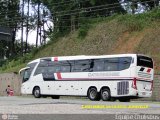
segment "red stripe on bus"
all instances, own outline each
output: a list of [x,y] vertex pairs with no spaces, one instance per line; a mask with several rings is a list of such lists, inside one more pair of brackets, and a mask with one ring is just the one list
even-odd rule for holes
[[55,73],[57,74],[57,78],[60,79],[62,79],[61,73]]
[[58,57],[54,57],[54,61],[58,61]]
[[149,68],[147,71],[147,73],[150,73],[151,69]]

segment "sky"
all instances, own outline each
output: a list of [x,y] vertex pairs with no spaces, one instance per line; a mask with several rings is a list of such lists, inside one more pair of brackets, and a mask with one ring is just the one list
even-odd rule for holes
[[[35,44],[36,42],[36,30],[29,32],[28,39],[29,44]],[[18,30],[16,38],[17,40],[21,39],[21,30]],[[26,32],[25,34],[26,28],[24,28],[24,31],[23,38],[25,42],[26,36]]]
[[[31,30],[28,35],[28,43],[30,44],[34,44],[35,46],[36,42],[37,30],[36,28],[35,30]],[[21,38],[21,30],[22,29],[18,30],[16,37],[17,40],[20,40]],[[26,29],[24,26],[23,40],[26,41]],[[50,21],[48,21],[48,24],[51,26],[53,26],[53,23]],[[45,26],[45,30],[48,30],[48,28],[46,24]],[[48,42],[49,40],[47,37],[46,41]],[[40,45],[39,41],[38,40],[38,45]]]

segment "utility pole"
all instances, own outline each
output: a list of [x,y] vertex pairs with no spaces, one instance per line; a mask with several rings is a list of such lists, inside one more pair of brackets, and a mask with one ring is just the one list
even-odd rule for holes
[[36,43],[36,47],[38,47],[38,40],[39,36],[38,38],[39,34],[39,30],[40,18],[40,1],[38,0],[38,18],[37,22],[38,20],[37,25],[37,30]]
[[[9,21],[12,21],[14,19],[10,16],[12,16],[9,12],[12,5],[12,1],[10,0],[6,1],[8,2],[7,5],[8,3],[7,16]],[[12,48],[13,50],[12,42],[7,42],[9,50],[9,55],[7,56],[11,57],[13,54]],[[13,24],[12,23],[8,23],[9,28],[14,29],[12,28]],[[12,37],[12,34],[11,35]],[[5,52],[4,51],[4,53],[5,53]]]
[[46,43],[46,39],[45,30],[45,25],[44,27],[45,22],[44,17],[45,19],[45,10],[43,8],[43,17],[42,21],[43,33],[43,42],[44,46]]
[[42,45],[42,31],[41,24],[39,30],[40,41],[40,45]]
[[28,4],[27,11],[28,9],[27,14],[27,21],[26,25],[27,23],[26,30],[26,40],[25,49],[25,53],[27,53],[28,42],[28,38],[29,28],[29,16],[30,12],[29,14],[30,8],[29,10],[30,4],[30,0],[28,0]]
[[21,28],[22,26],[21,35],[21,54],[23,57],[23,36],[24,28],[23,30],[24,25],[23,27],[24,15],[24,0],[22,2],[22,17]]

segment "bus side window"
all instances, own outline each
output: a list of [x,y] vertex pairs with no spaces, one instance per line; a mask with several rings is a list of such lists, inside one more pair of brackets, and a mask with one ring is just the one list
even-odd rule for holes
[[90,67],[91,61],[92,60],[79,60],[75,61],[75,63],[72,68],[72,72],[88,72],[92,71]]
[[132,58],[130,57],[123,57],[119,58],[119,70],[123,70],[128,69],[131,63]]
[[104,67],[105,71],[118,71],[118,65],[119,63],[118,58],[108,58],[106,59],[105,60],[105,64],[104,66],[105,68]]
[[62,65],[61,68],[61,72],[70,72],[70,66],[66,65]]
[[46,67],[44,73],[42,73],[44,81],[45,80],[55,80],[54,74],[54,70],[53,67]]
[[94,64],[93,69],[94,72],[103,71],[104,71],[104,61],[102,60],[94,60]]
[[61,72],[61,66],[59,65],[55,65],[57,66],[52,66],[52,68],[54,72],[54,73]]
[[43,73],[43,71],[42,67],[37,67],[36,71],[35,71],[34,75],[37,75]]

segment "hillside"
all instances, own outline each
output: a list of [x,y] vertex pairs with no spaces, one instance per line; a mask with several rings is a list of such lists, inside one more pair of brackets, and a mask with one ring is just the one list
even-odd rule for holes
[[[78,36],[80,31],[78,30],[63,37],[59,37],[57,40],[53,40],[47,45],[38,50],[34,56],[27,58],[26,62],[36,58],[48,56],[79,55],[100,55],[109,54],[128,53],[132,53],[145,54],[150,56],[153,57],[155,63],[156,73],[160,73],[160,18],[160,10],[155,10],[150,12],[142,14],[136,15],[116,15],[112,17],[101,20],[94,21],[86,31],[86,36],[83,36],[83,38],[79,38]],[[25,65],[22,61],[21,63],[23,64],[18,64],[15,60],[13,61],[12,61],[4,68],[0,71],[17,71],[22,67]]]

